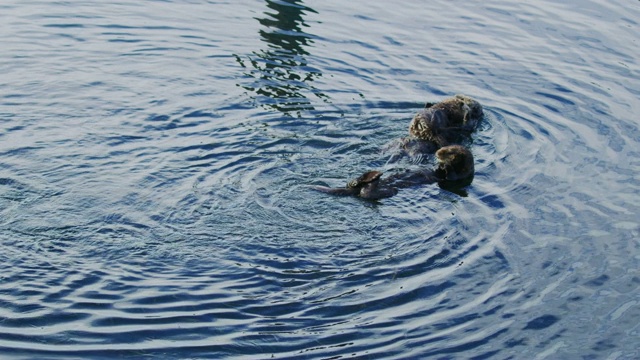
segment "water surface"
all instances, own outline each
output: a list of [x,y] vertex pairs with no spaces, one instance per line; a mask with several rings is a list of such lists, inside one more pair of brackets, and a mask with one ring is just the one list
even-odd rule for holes
[[[0,356],[8,359],[219,358],[250,359],[430,358],[525,359],[638,359],[640,305],[640,228],[636,217],[640,210],[639,49],[637,35],[640,3],[615,1],[525,2],[506,1],[472,4],[409,1],[391,7],[388,2],[220,1],[53,2],[8,0],[0,8],[0,248]],[[470,186],[455,192],[435,186],[413,187],[378,203],[311,192],[310,185],[339,186],[368,169],[392,170],[411,163],[392,164],[380,150],[386,143],[405,134],[412,115],[425,105],[460,92],[475,97],[485,106],[485,119],[467,144],[475,155],[476,176]]]

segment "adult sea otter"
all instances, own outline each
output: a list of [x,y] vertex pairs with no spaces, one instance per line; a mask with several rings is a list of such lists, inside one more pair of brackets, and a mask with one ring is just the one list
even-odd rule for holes
[[370,200],[374,200],[391,197],[397,193],[399,188],[404,188],[424,184],[455,181],[472,178],[474,171],[474,165],[473,156],[468,149],[460,145],[451,145],[440,148],[435,154],[438,162],[435,169],[430,169],[407,171],[392,174],[385,178],[382,178],[383,173],[376,170],[366,172],[356,179],[349,181],[345,188],[333,188],[322,186],[315,186],[314,189],[328,194],[344,196],[356,196]]

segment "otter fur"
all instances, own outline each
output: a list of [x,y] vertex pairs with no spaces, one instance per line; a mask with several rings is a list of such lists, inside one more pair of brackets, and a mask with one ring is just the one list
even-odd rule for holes
[[424,184],[460,180],[472,177],[474,173],[473,156],[468,149],[460,145],[450,145],[439,149],[436,153],[437,165],[436,169],[428,169],[395,173],[385,178],[382,178],[383,173],[375,170],[366,172],[356,179],[352,180],[343,188],[333,188],[322,186],[314,186],[315,190],[334,195],[349,196],[356,196],[370,200],[376,200],[390,197],[398,193],[398,188],[404,188]]
[[392,151],[392,162],[406,155],[414,159],[421,159],[425,155],[434,153],[439,148],[461,141],[475,129],[483,116],[483,108],[479,102],[470,97],[459,94],[434,104],[428,104],[426,108],[415,114],[409,126],[409,136],[393,141],[385,147],[385,152]]

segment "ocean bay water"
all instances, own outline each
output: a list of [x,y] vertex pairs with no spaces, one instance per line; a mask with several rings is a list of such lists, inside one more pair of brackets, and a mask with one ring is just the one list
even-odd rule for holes
[[[522,3],[507,1],[454,7],[448,2],[402,4],[283,1],[122,1],[117,3],[12,1],[0,5],[0,70],[0,355],[4,358],[427,358],[637,358],[639,283],[637,180],[639,171],[637,24],[640,4],[619,2]],[[405,135],[410,118],[429,101],[437,101],[458,92],[473,96],[485,106],[486,118],[468,144],[476,159],[476,177],[461,194],[430,185],[402,190],[397,196],[375,203],[311,192],[309,185],[338,185],[368,169],[394,170],[380,150],[389,140]]]

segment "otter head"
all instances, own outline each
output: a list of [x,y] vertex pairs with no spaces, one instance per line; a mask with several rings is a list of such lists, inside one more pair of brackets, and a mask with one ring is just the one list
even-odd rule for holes
[[452,145],[440,148],[436,153],[436,157],[438,161],[438,166],[435,172],[437,176],[444,180],[454,181],[464,179],[474,175],[474,167],[473,156],[468,149],[460,145]]
[[480,103],[472,98],[464,95],[459,94],[455,96],[455,98],[459,104],[462,117],[462,126],[469,129],[474,129],[479,121],[483,115],[483,109]]

